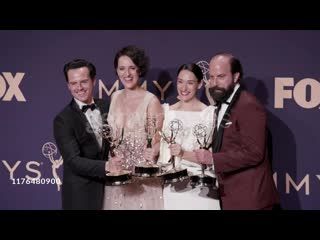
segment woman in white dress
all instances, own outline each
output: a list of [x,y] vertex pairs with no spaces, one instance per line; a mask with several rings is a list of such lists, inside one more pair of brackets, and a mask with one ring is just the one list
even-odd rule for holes
[[[203,80],[203,75],[200,67],[193,63],[183,64],[178,70],[177,85],[177,89],[179,101],[173,105],[163,104],[164,113],[163,132],[168,134],[168,127],[171,121],[177,119],[181,121],[183,126],[181,131],[179,131],[175,140],[176,144],[168,144],[162,139],[160,143],[160,153],[158,162],[162,164],[168,163],[171,155],[175,156],[176,167],[187,169],[189,175],[197,175],[201,174],[201,166],[197,161],[193,150],[200,148],[199,143],[193,133],[194,126],[198,124],[202,124],[206,126],[208,130],[208,135],[214,124],[215,115],[214,113],[215,107],[206,105],[199,100],[196,95],[198,89],[202,88]],[[200,185],[192,188],[187,180],[182,182],[169,184],[165,184],[163,193],[164,203],[164,209],[169,210],[220,210],[220,206],[217,191]],[[215,178],[213,166],[208,166],[204,173]]]
[[[122,153],[118,155],[123,159],[123,169],[133,171],[135,166],[146,163],[147,161],[155,163],[158,158],[160,139],[156,137],[153,140],[152,148],[146,148],[147,138],[145,128],[146,120],[147,116],[156,116],[158,127],[162,127],[163,114],[160,102],[156,96],[140,87],[138,83],[139,78],[144,76],[148,69],[148,58],[145,54],[144,50],[132,45],[123,48],[117,52],[114,61],[114,66],[118,76],[125,88],[114,92],[111,98],[111,102],[107,122],[113,127],[124,128],[123,140],[115,153]],[[115,186],[105,186],[104,209],[109,210],[133,210],[154,209],[156,210],[163,209],[162,186],[161,179],[157,178],[142,178],[134,177],[133,182],[127,185]]]

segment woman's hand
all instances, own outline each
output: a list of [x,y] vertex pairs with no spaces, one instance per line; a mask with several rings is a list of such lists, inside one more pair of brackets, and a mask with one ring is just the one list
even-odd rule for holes
[[144,153],[144,158],[150,163],[155,164],[157,161],[158,152],[153,148],[145,148]]
[[180,144],[170,144],[169,149],[170,149],[170,153],[173,157],[174,156],[182,157],[183,153],[183,152],[182,148]]

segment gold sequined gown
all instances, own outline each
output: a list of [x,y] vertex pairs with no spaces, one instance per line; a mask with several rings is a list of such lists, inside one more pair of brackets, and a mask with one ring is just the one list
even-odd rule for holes
[[[119,100],[122,96],[123,90],[114,92],[110,106],[108,117],[108,123],[112,125],[120,125],[124,126],[124,137],[122,143],[117,150],[124,160],[124,164],[123,168],[129,170],[133,170],[135,165],[146,162],[145,161],[143,154],[146,143],[145,123],[147,108],[151,100],[154,95],[150,92],[146,91],[142,102],[138,106],[135,112],[128,114],[123,114],[123,108]],[[104,204],[103,209],[108,210],[162,210],[163,208],[162,186],[160,178],[149,178],[133,177],[133,182],[127,185],[115,186],[105,186]]]

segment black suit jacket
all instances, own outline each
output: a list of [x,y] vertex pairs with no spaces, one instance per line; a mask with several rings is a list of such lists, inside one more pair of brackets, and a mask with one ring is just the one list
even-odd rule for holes
[[[89,123],[86,118],[85,114],[80,109],[76,102],[73,99],[70,104],[65,107],[54,119],[54,136],[59,150],[63,158],[63,173],[62,196],[62,209],[102,209],[104,189],[105,163],[107,159],[109,148],[109,143],[104,139],[101,150]],[[102,115],[104,121],[108,112],[109,104],[99,99],[94,99]]]

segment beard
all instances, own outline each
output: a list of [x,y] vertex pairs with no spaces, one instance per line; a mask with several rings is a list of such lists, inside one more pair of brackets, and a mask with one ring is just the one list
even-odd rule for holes
[[209,92],[211,96],[215,101],[220,103],[224,102],[230,97],[234,90],[235,84],[232,83],[227,89],[221,88],[217,86],[216,86],[209,88]]

